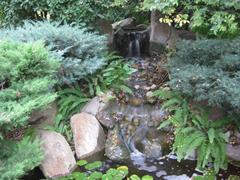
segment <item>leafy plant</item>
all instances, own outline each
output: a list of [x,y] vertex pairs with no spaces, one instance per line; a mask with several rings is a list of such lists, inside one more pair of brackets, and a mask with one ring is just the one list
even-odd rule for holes
[[90,100],[82,91],[78,85],[76,85],[71,88],[69,88],[63,89],[58,92],[58,96],[59,95],[57,100],[58,112],[57,116],[55,118],[55,122],[54,126],[52,126],[44,127],[48,129],[48,130],[52,130],[60,133],[65,135],[70,142],[72,138],[72,133],[70,125],[69,120],[71,116],[79,112],[80,112],[81,108]]
[[135,0],[128,4],[128,8],[123,8],[120,6],[114,6],[114,0],[100,0],[96,1],[90,0],[86,0],[82,1],[78,0],[54,0],[50,1],[40,0],[20,0],[14,1],[2,0],[0,3],[0,9],[2,13],[3,26],[20,24],[24,20],[28,19],[33,20],[44,20],[49,19],[53,21],[56,21],[79,24],[84,23],[88,25],[93,25],[97,20],[102,19],[110,21],[117,21],[127,17],[135,16],[140,15],[134,11],[136,6]]
[[0,41],[0,115],[0,143],[1,147],[0,154],[0,179],[16,179],[22,176],[27,171],[40,164],[42,157],[39,141],[30,136],[22,138],[20,136],[19,141],[14,140],[9,134],[21,128],[23,131],[27,131],[28,127],[30,126],[28,121],[33,111],[40,110],[46,107],[56,99],[57,95],[53,91],[53,87],[56,82],[54,79],[56,76],[57,69],[59,65],[56,60],[52,59],[42,42],[28,43],[20,43],[5,41]]
[[41,22],[37,22],[25,21],[23,26],[15,28],[8,28],[0,30],[0,39],[8,39],[20,42],[33,42],[39,40],[44,41],[46,46],[50,51],[52,56],[60,60],[61,66],[58,73],[59,82],[62,86],[62,84],[71,84],[90,75],[94,73],[104,65],[105,58],[104,57],[106,49],[105,37],[92,32],[88,32],[87,29],[78,26],[74,26],[66,24],[61,25],[60,23],[51,23],[47,21]]
[[224,133],[225,127],[230,122],[229,119],[225,119],[214,121],[209,120],[209,115],[207,111],[189,104],[187,99],[185,99],[177,93],[168,91],[167,92],[160,90],[155,92],[155,96],[162,98],[166,100],[164,103],[163,108],[166,108],[170,112],[170,117],[160,125],[160,129],[170,125],[174,126],[174,134],[175,138],[173,146],[173,150],[177,155],[178,161],[188,158],[188,156],[192,154],[195,149],[198,155],[197,164],[197,169],[204,169],[209,162],[213,163],[215,172],[218,172],[220,168],[225,169],[227,164],[226,149],[226,144],[228,140]]
[[226,1],[224,0],[216,0],[218,1],[206,0],[183,1],[177,0],[144,0],[143,5],[145,9],[153,10],[157,10],[161,12],[163,17],[159,20],[178,26],[187,25],[194,31],[211,37],[231,37],[235,36],[239,34],[240,23],[239,19],[240,19],[239,13],[240,11],[240,7],[237,1],[233,0]]
[[69,176],[62,178],[59,179],[62,180],[80,180],[78,179],[85,180],[95,180],[93,179],[100,180],[122,180],[128,178],[126,179],[135,180],[153,180],[152,176],[146,175],[141,178],[139,176],[135,175],[133,175],[129,176],[129,171],[127,166],[120,166],[116,168],[111,168],[107,170],[106,170],[105,174],[104,172],[97,171],[104,165],[101,161],[96,161],[91,163],[87,163],[87,161],[83,160],[81,160],[76,163],[80,166],[81,170],[81,172],[75,172],[73,173]]
[[27,171],[32,170],[32,169],[40,164],[43,158],[43,153],[42,153],[39,140],[35,139],[34,141],[30,136],[26,136],[20,141],[13,141],[2,139],[0,141],[1,146],[0,159],[1,162],[0,167],[0,178],[3,179],[19,179],[19,177],[23,176]]
[[59,92],[59,97],[58,102],[59,110],[58,112],[63,116],[61,117],[69,118],[74,114],[79,112],[82,107],[90,100],[81,90],[79,86],[77,86],[73,88],[64,89],[60,91]]
[[106,65],[100,70],[96,72],[96,73],[89,77],[85,78],[85,80],[88,84],[88,89],[90,93],[91,97],[92,96],[96,94],[101,94],[101,93],[109,90],[113,90],[117,92],[122,91],[128,93],[132,93],[132,90],[126,85],[126,81],[129,77],[135,71],[132,67],[131,69],[130,63],[126,62],[125,61],[121,56],[116,55],[113,53],[109,53],[106,57]]

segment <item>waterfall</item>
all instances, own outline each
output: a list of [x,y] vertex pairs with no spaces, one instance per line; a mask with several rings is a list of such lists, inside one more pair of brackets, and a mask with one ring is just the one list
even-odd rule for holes
[[135,42],[135,48],[136,52],[135,57],[141,57],[140,47],[140,43],[138,39],[136,39]]
[[128,57],[133,57],[133,42],[132,40],[129,44],[128,51]]
[[134,31],[131,35],[132,35],[132,39],[129,43],[128,48],[128,57],[141,57],[140,41],[140,37],[138,33],[137,35]]

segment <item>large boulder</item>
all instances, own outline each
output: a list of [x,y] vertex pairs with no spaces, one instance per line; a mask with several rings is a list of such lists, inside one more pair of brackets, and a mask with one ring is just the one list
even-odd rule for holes
[[166,23],[162,23],[158,20],[163,16],[157,11],[152,11],[151,16],[151,23],[150,42],[150,51],[153,52],[163,52],[166,46],[173,47],[174,47],[178,38],[178,35],[175,29],[171,27],[167,24]]
[[50,178],[57,178],[59,177],[68,175],[75,169],[76,165],[76,161],[69,145],[66,140],[61,134],[55,132],[49,131],[41,130],[37,133],[39,133],[39,137],[42,142],[42,147],[44,155],[44,159],[41,164],[40,167],[45,177]]
[[194,33],[188,31],[182,30],[178,30],[170,26],[166,23],[162,23],[158,20],[164,16],[158,11],[152,11],[151,16],[151,23],[150,42],[150,51],[151,53],[156,52],[163,52],[165,48],[166,47],[171,48],[175,48],[176,44],[176,42],[180,39],[194,39],[196,38]]
[[106,140],[105,134],[103,129],[96,118],[92,115],[87,113],[82,112],[84,113],[77,114],[71,117],[71,129],[72,129],[75,148],[76,154],[79,159],[85,158],[103,150],[105,145],[105,138]]
[[122,28],[134,26],[135,24],[135,20],[132,18],[126,18],[126,19],[113,23],[112,26],[113,30],[115,30],[115,31]]

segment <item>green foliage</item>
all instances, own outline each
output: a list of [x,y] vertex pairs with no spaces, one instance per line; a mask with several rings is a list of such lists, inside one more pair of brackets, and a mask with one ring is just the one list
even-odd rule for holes
[[210,36],[211,37],[215,36],[220,37],[231,37],[239,34],[240,24],[240,8],[239,3],[235,0],[227,0],[229,1],[221,0],[196,0],[192,1],[172,0],[144,0],[143,5],[145,9],[158,10],[164,15],[163,19],[167,20],[168,22],[179,26],[179,24],[184,22],[186,23],[190,23],[190,27],[193,31]]
[[57,103],[58,109],[58,113],[56,117],[55,118],[55,123],[53,127],[51,126],[45,127],[46,129],[55,131],[65,135],[70,142],[72,139],[72,133],[70,125],[69,120],[74,114],[79,113],[81,109],[90,99],[83,93],[78,85],[74,86],[71,87],[73,88],[67,88],[60,90],[59,89]]
[[59,114],[66,118],[70,118],[73,114],[78,113],[85,103],[87,103],[90,99],[81,91],[80,87],[76,86],[78,87],[72,88],[64,89],[60,91],[59,92],[58,107],[59,105]]
[[93,25],[95,21],[99,19],[103,19],[111,21],[116,21],[136,14],[134,12],[136,3],[132,2],[128,4],[128,8],[123,10],[122,6],[114,6],[114,0],[100,0],[96,1],[90,0],[53,0],[49,1],[43,0],[0,0],[0,9],[2,12],[3,26],[11,24],[15,25],[20,23],[24,20],[44,20],[49,19],[53,21],[58,21],[79,24],[84,23]]
[[146,175],[141,178],[139,176],[135,175],[129,175],[129,171],[127,166],[120,166],[116,168],[112,168],[108,169],[105,173],[98,171],[104,164],[100,161],[96,161],[91,163],[87,163],[87,161],[83,160],[81,160],[76,163],[81,167],[82,172],[75,172],[73,173],[69,176],[62,178],[58,179],[61,180],[101,180],[121,180],[125,179],[136,180],[153,180],[152,176]]
[[49,55],[42,42],[30,43],[19,43],[4,41],[0,41],[0,85],[1,83],[0,92],[0,127],[2,136],[0,142],[1,147],[0,154],[0,179],[16,179],[21,176],[27,171],[40,164],[42,157],[41,150],[39,146],[40,144],[38,140],[33,140],[29,137],[25,137],[19,142],[7,139],[6,138],[9,132],[19,128],[27,129],[28,125],[28,121],[31,115],[34,110],[39,110],[44,108],[54,101],[57,96],[51,90],[56,82],[54,81],[55,75],[59,66],[56,60],[52,59]]
[[240,178],[240,176],[236,176],[232,175],[230,176],[229,176],[228,180],[239,180]]
[[25,137],[19,142],[12,141],[0,140],[1,147],[0,156],[0,179],[17,179],[22,176],[28,171],[32,169],[40,164],[43,158],[43,155],[40,146],[40,142],[37,140],[33,140],[29,137]]
[[44,107],[53,102],[56,97],[55,93],[50,92],[51,87],[53,87],[55,82],[53,79],[58,65],[57,61],[51,58],[41,42],[24,44],[22,43],[19,44],[17,43],[1,41],[0,44],[0,81],[2,86],[0,92],[0,111],[2,115],[0,118],[0,124],[2,131],[11,130],[27,124],[27,121],[32,111]]
[[105,58],[104,57],[106,48],[105,41],[105,37],[91,32],[87,32],[87,29],[81,28],[77,26],[73,26],[65,24],[61,25],[58,23],[52,23],[46,21],[42,22],[25,22],[22,27],[14,28],[0,29],[0,39],[10,39],[15,41],[24,42],[31,42],[35,41],[40,40],[44,41],[46,46],[50,49],[52,56],[56,57],[60,61],[61,65],[58,75],[59,80],[61,84],[70,84],[76,82],[76,81],[96,72],[96,71],[103,66]]
[[208,120],[209,115],[206,110],[204,110],[198,107],[190,107],[188,101],[176,93],[174,92],[167,92],[160,90],[155,92],[155,96],[165,99],[165,102],[163,106],[165,108],[169,111],[170,117],[164,122],[160,125],[160,129],[172,124],[175,128],[174,132],[175,138],[173,146],[173,151],[177,154],[178,162],[189,157],[195,149],[198,155],[197,164],[197,169],[204,169],[209,162],[213,163],[215,172],[218,172],[220,168],[225,169],[227,164],[226,149],[227,138],[224,133],[225,127],[230,122],[229,119],[223,119],[215,121]]
[[102,167],[103,163],[100,161],[94,161],[96,162],[89,163],[85,165],[86,170],[92,170]]
[[198,40],[193,42],[187,41],[183,41],[178,44],[176,53],[171,57],[168,64],[169,70],[170,81],[169,83],[172,89],[180,92],[192,98],[196,101],[206,101],[211,106],[217,106],[225,108],[225,110],[232,111],[238,114],[240,113],[240,95],[239,97],[240,89],[240,50],[236,47],[240,47],[240,37],[233,40]]
[[100,94],[107,91],[112,90],[116,92],[122,91],[128,93],[132,93],[132,91],[129,87],[125,85],[126,81],[135,70],[130,66],[131,64],[127,62],[120,56],[116,55],[113,53],[109,53],[106,57],[106,64],[102,69],[98,71],[94,74],[93,75],[86,78],[85,79],[88,85],[88,92],[89,90],[91,96],[93,96],[97,94]]
[[69,120],[71,116],[79,112],[84,105],[93,97],[101,94],[107,91],[112,90],[116,92],[121,91],[127,92],[128,93],[132,93],[131,89],[126,86],[125,83],[126,79],[135,71],[130,67],[130,64],[125,62],[123,58],[114,54],[108,54],[105,59],[106,59],[106,63],[102,68],[92,75],[87,77],[79,82],[71,85],[71,88],[61,89],[59,91],[59,97],[57,102],[58,104],[58,115],[56,118],[54,127],[48,127],[46,128],[51,129],[66,135],[69,141],[72,137],[71,129],[69,124]]

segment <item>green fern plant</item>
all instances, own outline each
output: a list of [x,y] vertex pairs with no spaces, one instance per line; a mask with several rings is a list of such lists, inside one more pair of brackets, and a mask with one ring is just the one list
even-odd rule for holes
[[163,108],[167,109],[170,115],[170,117],[160,125],[159,129],[163,128],[170,125],[174,126],[174,133],[175,139],[173,145],[173,150],[177,155],[178,161],[188,158],[196,149],[198,155],[197,164],[197,169],[204,169],[208,163],[213,163],[215,172],[218,172],[220,168],[225,169],[227,164],[226,149],[226,144],[228,140],[224,132],[224,127],[231,121],[227,118],[214,121],[209,120],[209,115],[207,111],[203,109],[198,107],[190,106],[187,98],[183,98],[182,96],[175,92],[165,91],[159,90],[154,93],[154,95],[165,100],[165,103],[163,104]]
[[90,100],[82,91],[79,86],[77,86],[73,88],[70,88],[59,91],[59,97],[58,101],[59,113],[60,114],[65,118],[69,118],[72,115],[79,112],[83,105]]
[[94,74],[93,75],[86,78],[85,79],[88,85],[88,89],[91,96],[97,95],[109,90],[112,90],[116,92],[122,91],[128,93],[132,94],[132,90],[126,85],[126,81],[129,77],[135,71],[132,67],[131,69],[131,65],[129,62],[125,62],[124,58],[115,54],[116,53],[110,53],[105,56],[106,61],[106,65],[100,70],[98,71]]
[[57,100],[58,109],[58,113],[55,119],[55,125],[52,127],[46,127],[47,129],[59,132],[60,133],[65,135],[69,141],[72,139],[72,132],[71,130],[69,121],[70,117],[76,113],[79,113],[82,107],[90,100],[82,91],[78,85],[76,85],[71,88],[64,89],[59,91],[58,94],[59,96]]

